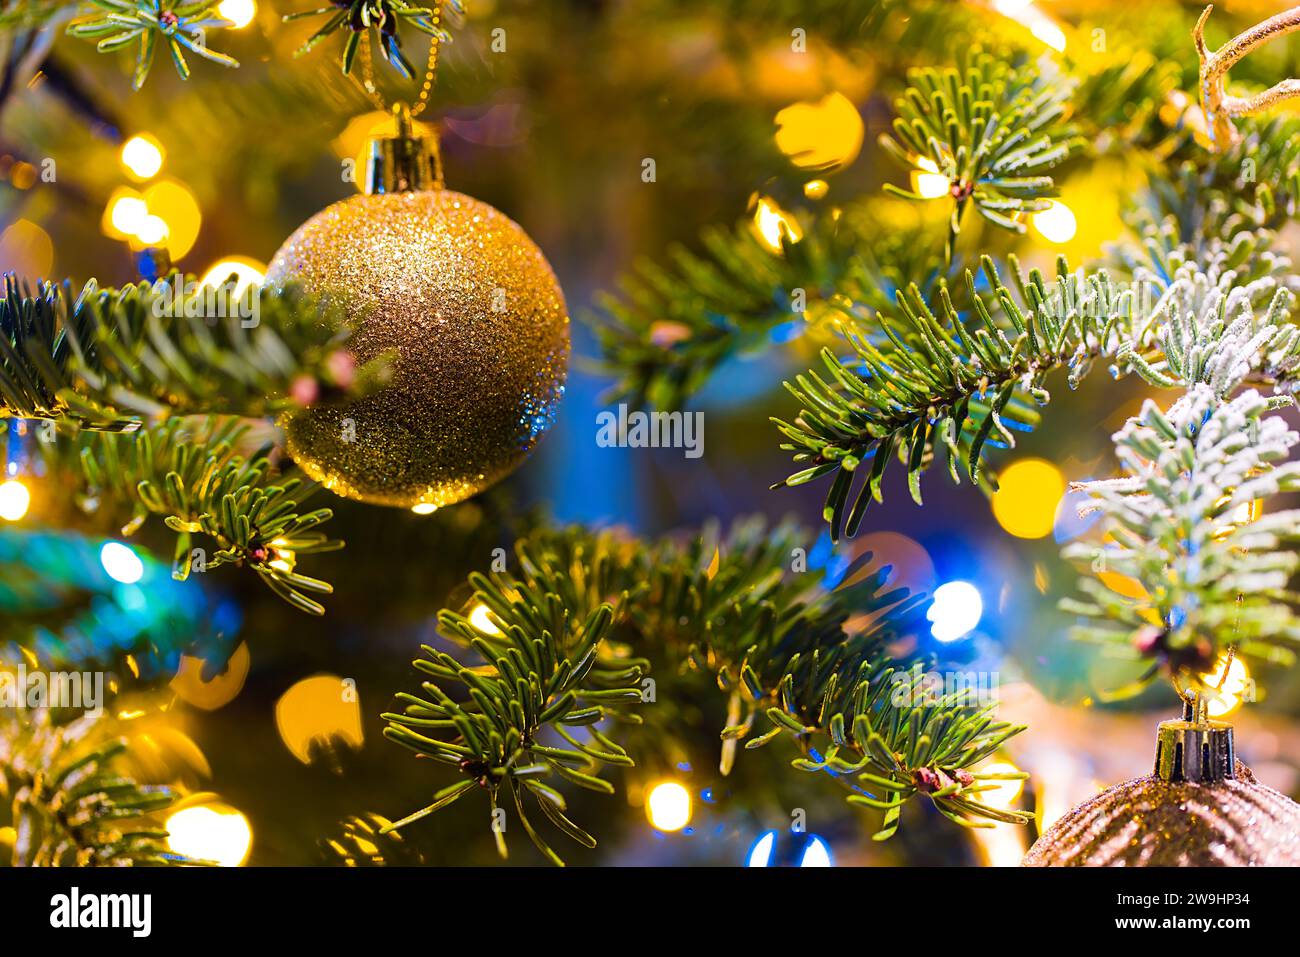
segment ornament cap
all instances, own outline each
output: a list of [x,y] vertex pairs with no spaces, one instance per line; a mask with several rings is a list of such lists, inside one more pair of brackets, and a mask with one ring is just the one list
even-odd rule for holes
[[407,192],[442,188],[442,172],[436,139],[416,134],[410,110],[406,103],[397,103],[392,110],[396,126],[395,135],[371,138],[367,163],[366,192],[370,195],[397,192]]
[[1235,755],[1232,726],[1228,723],[1209,720],[1198,701],[1187,706],[1182,719],[1161,722],[1158,728],[1155,766],[1154,773],[1165,782],[1205,783],[1234,779]]

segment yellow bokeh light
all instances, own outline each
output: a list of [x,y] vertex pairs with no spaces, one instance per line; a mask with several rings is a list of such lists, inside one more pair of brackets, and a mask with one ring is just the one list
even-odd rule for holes
[[1029,25],[1032,34],[1042,42],[1058,52],[1063,52],[1066,46],[1066,36],[1060,27],[1045,16],[1041,16],[1032,19]]
[[1028,29],[1034,37],[1058,52],[1062,52],[1066,45],[1066,37],[1059,25],[1049,16],[1034,6],[1032,0],[992,0],[992,8],[1004,16],[1017,22]]
[[[979,792],[979,799],[984,803],[997,808],[1009,808],[1019,799],[1024,787],[1024,779],[1010,779],[999,781],[981,781],[981,785],[995,785],[988,790]],[[991,763],[981,769],[981,773],[994,774],[1016,774],[1021,770],[1007,761]]]
[[847,166],[858,156],[863,142],[864,125],[857,109],[849,99],[836,91],[815,102],[800,102],[787,107],[777,113],[775,121],[778,128],[775,137],[776,145],[797,166],[804,169],[833,170]]
[[136,234],[148,213],[148,209],[139,193],[127,187],[118,187],[109,198],[101,224],[102,231],[114,239],[128,239]]
[[149,214],[144,217],[135,233],[135,238],[141,243],[147,246],[153,246],[162,244],[169,234],[169,228],[165,220],[156,215]]
[[1244,701],[1249,699],[1252,683],[1247,666],[1239,657],[1233,657],[1230,664],[1226,655],[1219,659],[1213,672],[1202,674],[1200,678],[1205,688],[1206,707],[1209,717],[1218,718],[1226,716],[1237,710]]
[[431,503],[418,503],[410,508],[415,515],[428,515],[438,511],[438,505]]
[[120,161],[125,170],[138,180],[147,180],[157,174],[163,165],[164,153],[159,142],[149,134],[138,134],[125,141],[120,153]]
[[999,487],[992,497],[991,503],[995,518],[1005,531],[1017,537],[1028,539],[1042,538],[1050,534],[1054,526],[1057,509],[1066,489],[1066,483],[1060,470],[1050,463],[1040,459],[1029,458],[1017,461],[1001,472],[998,478]]
[[209,861],[228,867],[238,867],[247,860],[252,844],[252,831],[247,818],[237,810],[226,805],[215,804],[182,808],[166,818],[165,827],[168,832],[168,845],[173,852],[196,860]]
[[241,29],[251,23],[256,13],[256,6],[253,0],[224,0],[218,5],[217,12],[220,17],[233,23],[233,29]]
[[[154,183],[144,191],[143,198],[149,214],[165,223],[165,236],[154,241],[137,231],[137,238],[147,244],[164,241],[168,251],[174,260],[180,260],[193,246],[199,234],[202,217],[199,205],[192,192],[182,184],[174,180],[167,179]],[[147,226],[154,228],[152,223],[147,222]]]
[[1049,209],[1032,214],[1031,221],[1037,231],[1050,242],[1060,244],[1068,242],[1077,234],[1077,220],[1072,210],[1061,201],[1052,201]]
[[823,198],[827,195],[829,187],[827,181],[820,179],[814,179],[805,183],[803,189],[805,196],[810,199],[819,200]]
[[291,753],[304,764],[311,764],[311,746],[313,742],[327,743],[334,738],[340,738],[353,747],[360,748],[364,742],[359,697],[352,682],[332,674],[318,674],[297,682],[276,702],[275,719],[282,740]]
[[240,644],[231,656],[224,670],[207,681],[203,679],[204,660],[196,657],[183,655],[180,660],[180,668],[170,684],[171,690],[187,703],[204,710],[211,711],[221,708],[236,698],[244,686],[250,667],[250,653],[246,642]]
[[230,256],[217,261],[205,272],[200,281],[200,285],[216,288],[234,281],[233,295],[237,297],[242,296],[250,286],[260,286],[265,278],[266,265],[257,260],[242,256]]
[[22,482],[16,479],[11,479],[0,484],[0,519],[12,522],[17,522],[25,516],[29,508],[31,499],[30,492]]
[[688,824],[692,815],[692,802],[690,794],[682,784],[674,781],[665,781],[654,786],[649,793],[646,805],[648,818],[653,827],[661,831],[672,832],[680,830]]
[[52,272],[54,257],[54,244],[47,232],[39,225],[26,219],[18,219],[0,233],[0,271],[17,273],[22,276],[34,278],[46,276]]
[[36,183],[38,178],[36,167],[29,163],[18,161],[13,164],[9,174],[10,181],[15,188],[21,190],[31,189]]
[[492,619],[489,610],[486,605],[480,602],[472,610],[468,617],[471,624],[481,632],[489,635],[498,636],[504,634]]
[[803,237],[803,232],[797,221],[770,198],[759,196],[757,200],[752,224],[756,236],[769,251],[778,254],[783,254],[783,239],[791,243],[798,243]]
[[951,183],[947,176],[939,172],[938,167],[935,162],[927,157],[917,157],[915,161],[917,168],[911,173],[912,191],[924,199],[934,199],[950,195]]

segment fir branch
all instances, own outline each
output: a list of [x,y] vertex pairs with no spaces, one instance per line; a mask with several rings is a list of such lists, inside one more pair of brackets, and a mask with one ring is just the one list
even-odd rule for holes
[[1220,153],[1207,150],[1190,137],[1172,157],[1148,165],[1148,186],[1139,201],[1148,220],[1158,222],[1170,217],[1179,224],[1181,243],[1197,243],[1259,228],[1278,229],[1294,217],[1300,207],[1300,120],[1293,117],[1260,118],[1251,116],[1240,121],[1240,139]]
[[[878,345],[873,330],[854,320],[844,323],[844,334],[855,354],[847,362],[826,348],[821,355],[829,377],[810,371],[785,385],[803,407],[793,423],[773,420],[789,441],[782,445],[802,468],[773,488],[795,486],[834,473],[824,512],[834,539],[856,533],[871,500],[882,501],[881,483],[889,458],[896,455],[905,466],[912,498],[921,503],[920,475],[940,445],[947,449],[950,477],[960,483],[959,461],[971,482],[978,481],[987,444],[1015,445],[1012,431],[1035,427],[1039,414],[1027,399],[1041,405],[1050,398],[1042,384],[1049,373],[1066,368],[1073,388],[1099,357],[1114,353],[1131,334],[1136,291],[1114,286],[1105,271],[1070,273],[1064,259],[1058,261],[1056,282],[1050,285],[1036,269],[1023,277],[1014,256],[1010,261],[1015,292],[1003,283],[990,258],[981,263],[992,293],[979,295],[971,271],[964,276],[976,321],[969,322],[958,313],[943,283],[936,302],[927,303],[914,286],[897,295],[902,321],[879,318],[885,340]],[[852,496],[855,474],[868,462],[867,475]]]
[[1121,478],[1079,485],[1092,496],[1088,509],[1102,512],[1102,531],[1111,541],[1101,544],[1078,543],[1067,548],[1064,555],[1092,568],[1132,577],[1144,586],[1141,598],[1124,598],[1091,577],[1080,580],[1084,598],[1063,600],[1062,607],[1089,620],[1075,629],[1075,637],[1104,643],[1115,654],[1152,662],[1140,681],[1115,695],[1138,692],[1163,669],[1179,684],[1212,692],[1203,679],[1231,646],[1240,654],[1289,665],[1300,645],[1300,622],[1288,584],[1300,561],[1295,552],[1300,510],[1279,511],[1254,519],[1240,516],[1271,496],[1300,490],[1300,463],[1286,461],[1300,437],[1270,410],[1294,404],[1290,397],[1265,398],[1252,388],[1230,399],[1212,385],[1199,381],[1165,413],[1150,399],[1114,438],[1122,467]]
[[[635,664],[610,670],[600,662],[598,653],[613,620],[613,606],[604,603],[583,618],[572,615],[553,590],[498,573],[491,578],[470,576],[476,597],[495,615],[494,628],[486,631],[464,616],[446,609],[438,617],[445,634],[482,658],[483,666],[466,666],[449,654],[424,645],[425,657],[413,665],[433,680],[422,682],[425,697],[402,693],[403,713],[384,713],[386,737],[424,757],[456,766],[464,777],[434,794],[431,804],[380,830],[380,834],[404,827],[476,790],[486,791],[494,814],[511,804],[531,841],[556,865],[564,863],[533,824],[527,809],[532,804],[564,835],[590,848],[596,840],[565,816],[567,801],[544,780],[553,777],[599,793],[612,793],[613,786],[597,776],[602,764],[632,765],[627,752],[597,729],[599,723],[616,715],[628,721],[627,709],[642,698],[634,683],[641,671]],[[503,830],[494,828],[499,853],[507,855]],[[444,691],[446,685],[459,686],[461,701]],[[586,741],[568,729],[586,727]],[[554,738],[554,745],[541,742],[545,732]]]
[[[834,474],[823,512],[834,537],[856,534],[871,501],[882,502],[881,481],[891,455],[903,462],[913,500],[921,502],[920,477],[942,444],[952,480],[960,483],[959,462],[971,482],[979,482],[982,457],[989,443],[1014,447],[1014,431],[1034,428],[1039,416],[1028,400],[1041,406],[1051,399],[1044,382],[1051,373],[1065,369],[1073,389],[1100,359],[1110,358],[1112,376],[1136,373],[1155,386],[1168,388],[1203,380],[1220,386],[1244,363],[1265,380],[1290,382],[1300,347],[1298,330],[1290,322],[1289,261],[1272,252],[1268,232],[1241,234],[1229,243],[1208,243],[1198,262],[1191,246],[1168,247],[1168,232],[1148,234],[1142,246],[1115,253],[1123,283],[1115,283],[1106,269],[1070,273],[1063,259],[1058,261],[1056,283],[1049,285],[1036,270],[1024,277],[1011,257],[1014,291],[1003,283],[989,258],[982,261],[991,294],[977,294],[973,274],[965,274],[973,319],[960,315],[942,285],[935,303],[911,288],[898,297],[903,321],[879,320],[886,341],[860,320],[845,322],[844,334],[854,353],[847,361],[823,349],[827,378],[812,370],[786,386],[803,407],[793,423],[774,420],[801,469],[773,487],[789,487]],[[868,460],[871,466],[854,493],[855,475]]]
[[[1135,578],[1144,588],[1141,599],[1125,599],[1091,578],[1080,581],[1087,600],[1067,600],[1062,606],[1094,621],[1075,630],[1078,638],[1105,642],[1111,650],[1152,661],[1140,680],[1116,695],[1139,691],[1163,669],[1180,685],[1198,686],[1228,647],[1265,660],[1291,662],[1300,636],[1288,582],[1300,558],[1282,548],[1296,541],[1295,524],[1300,512],[1284,511],[1242,521],[1234,512],[1254,509],[1269,497],[1300,488],[1300,464],[1285,461],[1299,437],[1269,411],[1292,405],[1300,359],[1300,331],[1289,314],[1294,295],[1267,274],[1247,286],[1237,286],[1232,270],[1214,278],[1184,264],[1167,289],[1147,335],[1155,353],[1134,359],[1138,372],[1157,385],[1185,390],[1165,414],[1152,400],[1114,437],[1123,471],[1121,478],[1079,485],[1094,498],[1086,510],[1102,512],[1102,530],[1110,542],[1072,545],[1065,554],[1092,567]],[[1268,400],[1252,388],[1236,394],[1247,382],[1271,385],[1279,394]],[[1274,293],[1266,311],[1258,312],[1252,300],[1267,289]]]
[[641,407],[676,409],[705,386],[720,365],[731,358],[758,354],[823,328],[827,320],[852,303],[887,310],[891,305],[887,291],[913,282],[928,290],[940,276],[930,255],[933,246],[919,230],[883,230],[875,202],[801,218],[799,242],[786,237],[780,254],[775,254],[755,237],[753,223],[745,221],[730,229],[711,228],[702,233],[702,254],[678,246],[670,248],[666,267],[646,260],[621,281],[618,292],[597,297],[598,313],[588,316],[600,342],[603,371],[617,378],[607,398]]
[[[1062,76],[1045,77],[1042,63],[1026,63],[976,50],[962,69],[915,69],[908,72],[909,88],[896,101],[892,135],[880,136],[879,146],[909,171],[941,174],[949,180],[952,205],[946,249],[950,261],[968,202],[972,202],[982,217],[1001,227],[1024,233],[1023,215],[1048,208],[1057,188],[1047,172],[1084,146],[1075,128],[1063,122],[1073,84]],[[910,199],[925,200],[917,194],[887,183],[886,190]]]
[[[431,8],[412,6],[398,0],[342,0],[325,7],[284,15],[284,21],[328,15],[324,25],[313,34],[296,53],[297,57],[306,54],[323,39],[341,31],[347,35],[341,53],[340,66],[343,74],[350,74],[362,37],[372,32],[378,40],[379,51],[386,61],[405,79],[412,79],[416,70],[402,50],[398,26],[404,23],[430,36],[434,43],[451,42],[451,36],[440,24],[440,3]],[[445,0],[453,16],[463,17],[464,9],[460,0]]]
[[1123,46],[1103,55],[1094,51],[1088,62],[1103,61],[1081,78],[1071,99],[1075,118],[1096,153],[1132,153],[1136,147],[1162,156],[1182,134],[1170,128],[1161,115],[1179,94],[1181,70],[1177,62],[1159,57],[1142,46]]
[[197,863],[170,852],[159,815],[176,802],[176,793],[168,787],[142,785],[132,778],[126,766],[133,746],[120,720],[110,711],[86,714],[69,720],[44,707],[33,709],[4,709],[5,717],[0,717],[0,824],[8,811],[15,838],[7,864],[14,866],[166,866]]
[[[526,816],[524,798],[530,796],[560,830],[589,847],[595,840],[562,817],[563,797],[538,778],[556,776],[578,786],[609,793],[613,786],[594,775],[602,764],[629,766],[652,744],[636,735],[638,724],[654,728],[654,738],[671,732],[669,680],[685,681],[693,671],[708,676],[727,697],[728,724],[720,729],[723,773],[730,771],[738,747],[764,715],[770,728],[745,743],[752,749],[791,731],[806,753],[818,736],[838,734],[837,708],[850,706],[841,692],[894,673],[889,644],[923,626],[924,597],[887,586],[888,569],[868,570],[869,554],[839,571],[833,584],[791,566],[808,536],[790,524],[770,530],[759,520],[740,522],[725,537],[713,526],[684,545],[672,539],[646,544],[578,530],[536,534],[515,546],[521,572],[471,576],[473,604],[487,609],[488,619],[447,610],[439,618],[444,634],[487,664],[474,666],[428,646],[418,668],[433,679],[424,683],[425,697],[402,695],[403,714],[386,714],[388,737],[427,757],[456,766],[466,778],[439,790],[428,806],[391,826],[400,828],[477,789],[487,790],[493,810],[511,800],[533,841],[554,862],[560,861]],[[924,783],[973,766],[1016,731],[959,702],[946,700],[863,715],[861,721],[887,721],[895,758],[912,783],[896,792],[897,801],[925,792],[958,817],[1020,818],[979,806],[975,781],[940,793]],[[653,665],[659,687],[653,707],[643,707],[639,682]],[[559,736],[558,748],[538,745],[543,732]],[[700,687],[675,691],[696,698]],[[586,739],[569,728],[586,724]],[[849,621],[870,620],[845,631]]]
[[236,295],[232,287],[199,287],[192,279],[174,275],[163,281],[102,290],[90,281],[74,299],[70,283],[40,282],[34,291],[12,275],[6,276],[4,301],[0,301],[0,416],[34,419],[67,419],[85,430],[133,431],[144,418],[210,413],[258,417],[272,415],[318,399],[365,394],[383,383],[389,367],[384,356],[358,369],[345,347],[350,332],[335,311],[308,298],[294,287]]
[[238,67],[237,60],[207,48],[207,31],[234,26],[231,22],[213,14],[221,0],[88,0],[98,10],[72,20],[67,29],[68,35],[95,41],[98,52],[108,53],[129,47],[136,49],[136,63],[133,75],[133,89],[138,90],[144,85],[152,65],[156,48],[165,45],[180,78],[189,79],[190,69],[185,55],[187,51],[226,67]]
[[[133,516],[122,533],[133,533],[150,515],[159,516],[176,536],[172,577],[184,581],[194,570],[205,571],[228,564],[250,567],[276,595],[308,614],[321,615],[325,609],[308,594],[331,594],[331,584],[298,573],[295,562],[302,556],[341,549],[343,542],[329,538],[317,529],[334,514],[327,507],[304,512],[303,503],[317,488],[295,477],[273,479],[269,449],[262,449],[248,457],[237,450],[249,428],[234,421],[172,419],[162,425],[127,434],[78,433],[70,451],[56,454],[78,456],[93,502],[105,497],[128,503]],[[211,550],[195,547],[197,539],[211,543]]]
[[924,793],[944,816],[964,827],[989,828],[996,822],[1022,824],[1032,820],[1032,814],[989,806],[979,799],[980,793],[997,787],[998,780],[1027,778],[1028,774],[971,771],[1025,727],[994,720],[995,703],[980,705],[974,688],[938,691],[922,662],[903,670],[871,661],[853,669],[832,671],[816,697],[798,697],[791,676],[783,681],[780,705],[768,709],[774,730],[750,745],[761,745],[780,732],[795,735],[807,757],[794,761],[794,767],[811,772],[827,772],[849,787],[848,803],[884,811],[883,825],[873,839],[886,841],[897,829],[903,802]]

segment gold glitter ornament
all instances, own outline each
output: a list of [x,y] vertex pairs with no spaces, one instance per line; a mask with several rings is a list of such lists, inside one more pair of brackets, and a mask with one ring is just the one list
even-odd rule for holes
[[1300,804],[1258,782],[1251,771],[1234,757],[1231,727],[1220,722],[1186,720],[1162,722],[1159,732],[1156,767],[1152,774],[1114,786],[1068,812],[1038,839],[1023,859],[1024,866],[1295,866],[1300,864]]
[[436,152],[412,134],[409,110],[398,106],[398,136],[372,141],[366,193],[335,203],[303,224],[271,259],[266,281],[274,286],[292,280],[340,306],[355,330],[350,346],[360,364],[386,352],[394,355],[391,382],[377,394],[341,403],[325,403],[288,414],[283,421],[289,453],[309,476],[341,495],[370,503],[404,507],[442,507],[477,494],[517,468],[552,422],[564,388],[569,350],[569,318],[557,278],[539,249],[518,225],[490,205],[442,187]]

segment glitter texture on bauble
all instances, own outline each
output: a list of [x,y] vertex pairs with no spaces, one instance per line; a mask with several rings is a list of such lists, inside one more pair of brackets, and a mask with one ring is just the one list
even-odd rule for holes
[[340,307],[355,331],[349,345],[360,364],[394,349],[393,378],[381,392],[353,401],[323,404],[291,413],[283,419],[288,451],[310,477],[341,495],[369,503],[402,507],[451,505],[480,492],[517,468],[552,422],[564,388],[569,352],[569,320],[560,285],[540,250],[517,224],[490,205],[451,190],[436,188],[353,196],[332,205],[303,224],[274,255],[266,277],[272,286],[294,281]]
[[1237,761],[1234,778],[1210,782],[1169,782],[1153,774],[1116,785],[1071,810],[1053,825],[1032,846],[1023,861],[1024,866],[1152,866],[1175,867],[1232,866],[1295,866],[1300,864],[1300,806],[1286,796],[1258,782],[1250,770]]

